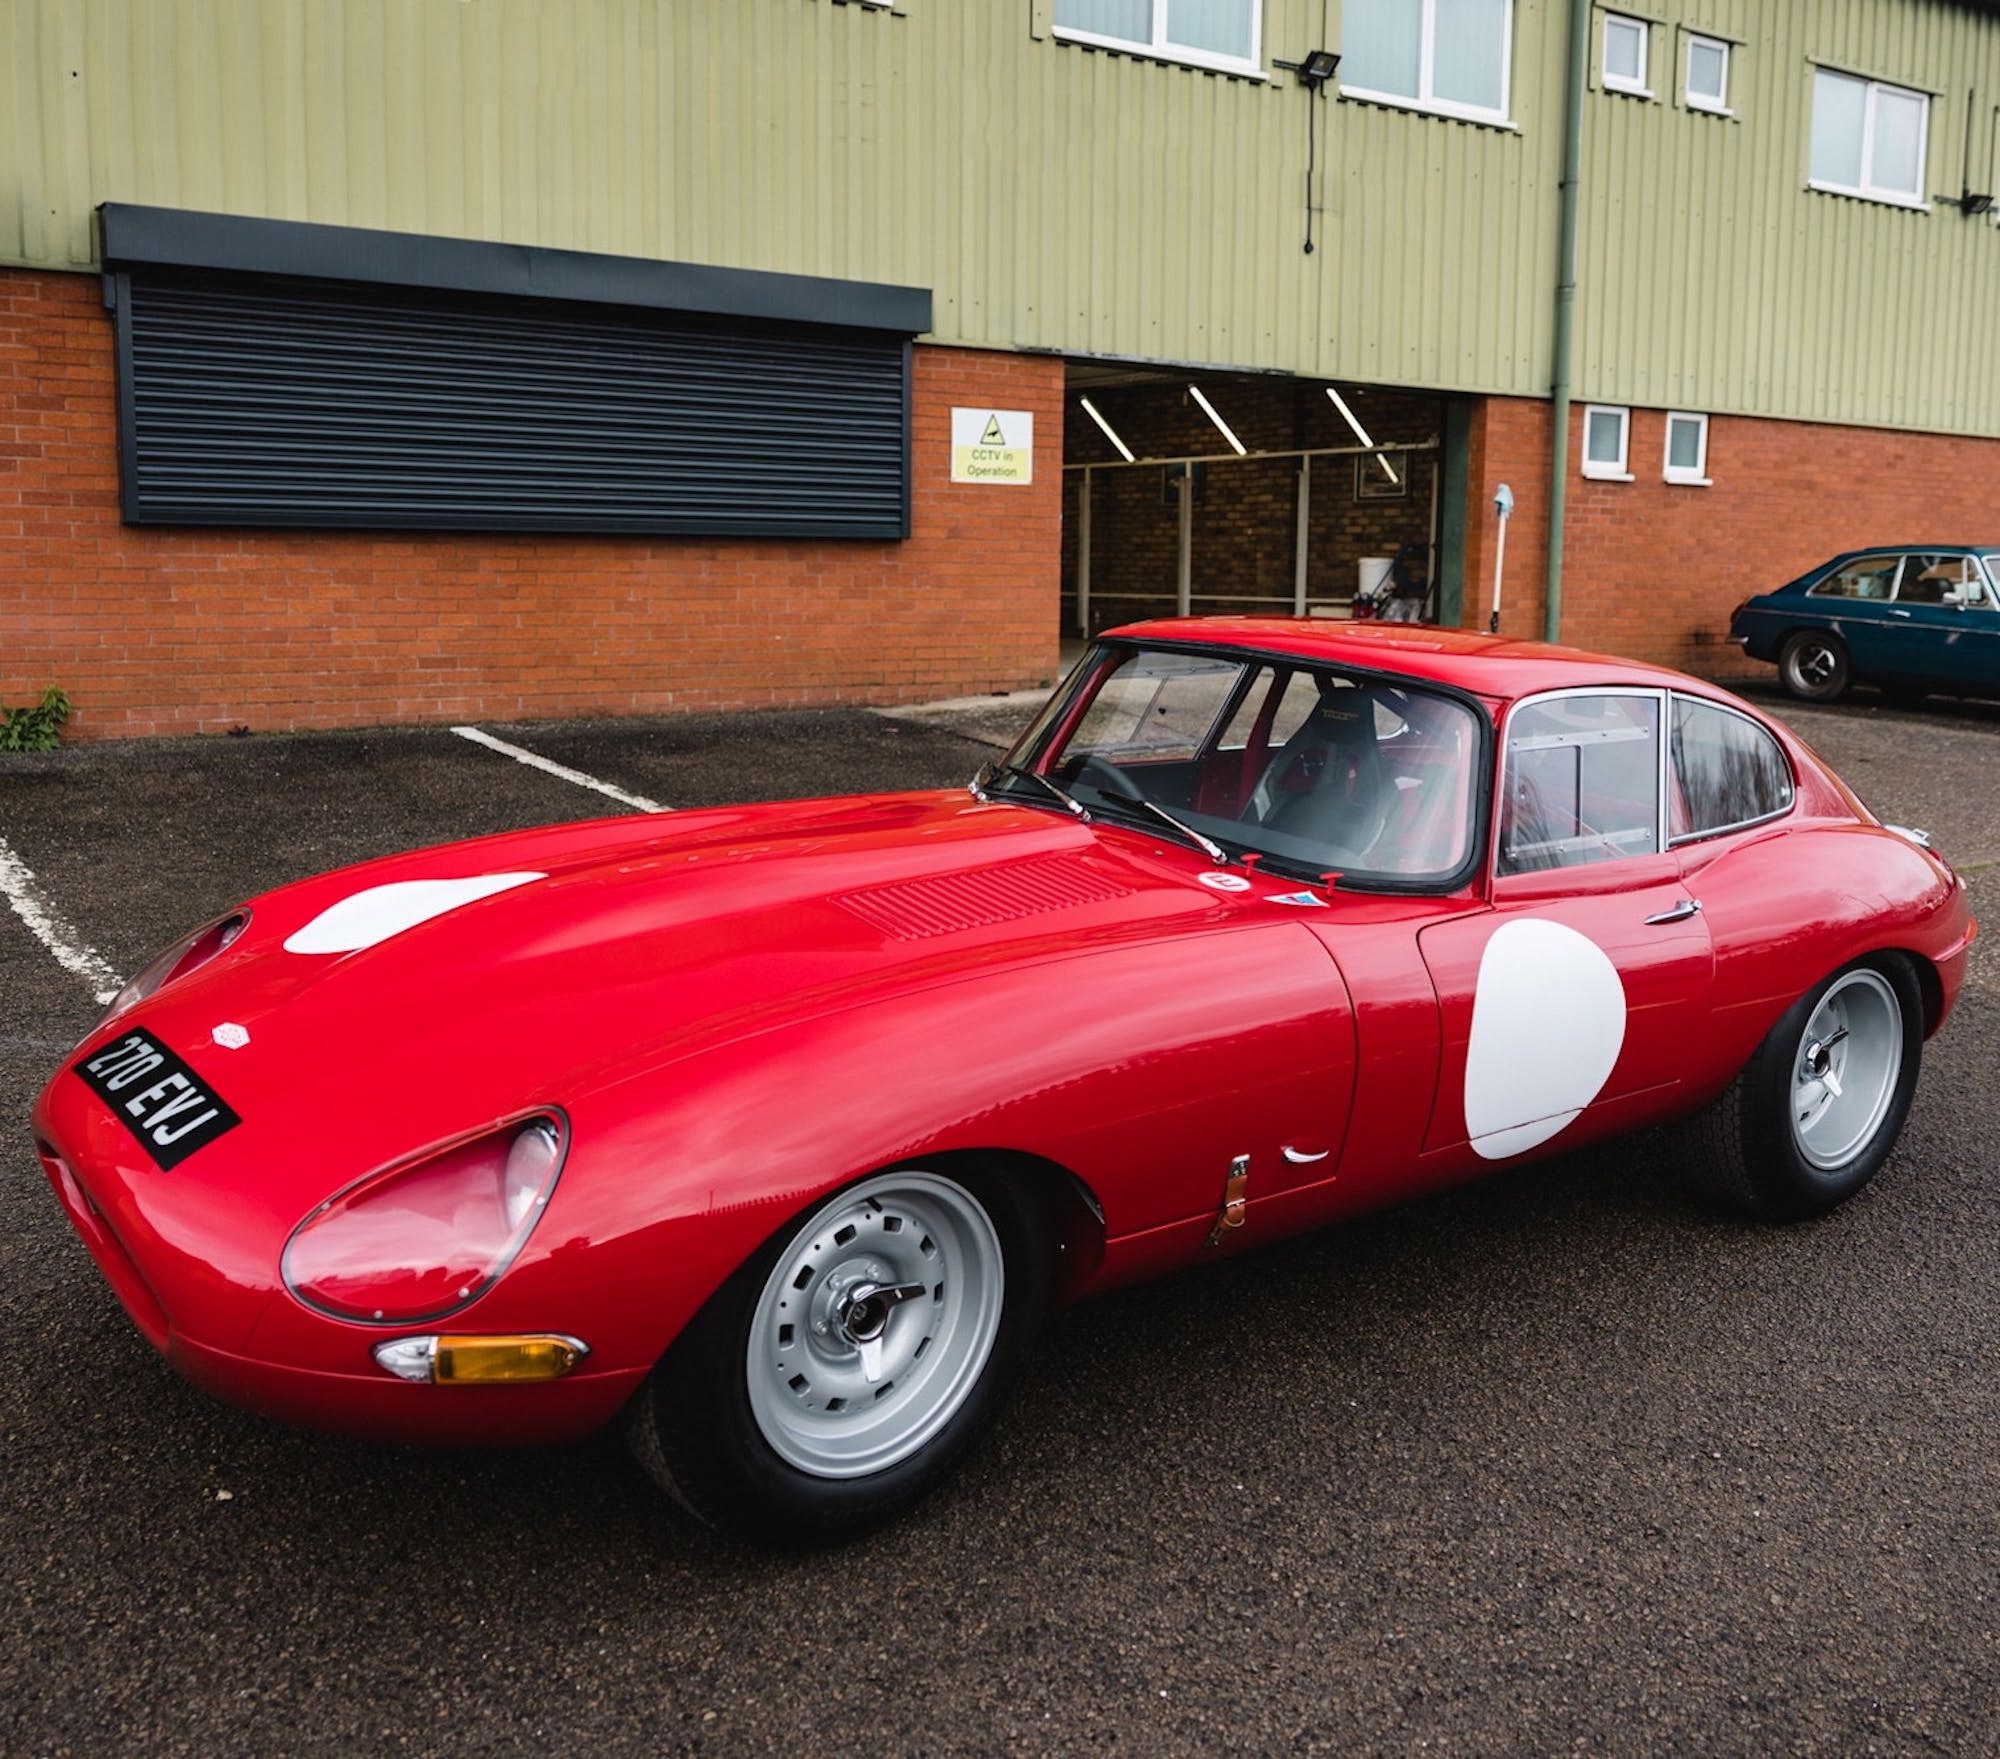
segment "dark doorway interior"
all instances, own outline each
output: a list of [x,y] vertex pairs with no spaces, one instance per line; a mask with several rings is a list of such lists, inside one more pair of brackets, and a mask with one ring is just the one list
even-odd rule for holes
[[[1435,619],[1442,536],[1440,469],[1446,427],[1444,399],[1436,395],[1335,384],[1344,411],[1320,381],[1070,362],[1065,425],[1065,502],[1062,567],[1065,633],[1073,635],[1184,608],[1196,614],[1350,614],[1358,590],[1394,560],[1411,609]],[[1088,570],[1080,561],[1088,535]],[[1374,447],[1361,446],[1357,425]]]

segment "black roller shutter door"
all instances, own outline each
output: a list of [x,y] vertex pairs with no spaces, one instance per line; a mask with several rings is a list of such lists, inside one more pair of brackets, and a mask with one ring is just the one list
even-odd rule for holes
[[907,534],[908,337],[866,330],[563,301],[144,266],[117,275],[125,515],[135,523],[893,539]]

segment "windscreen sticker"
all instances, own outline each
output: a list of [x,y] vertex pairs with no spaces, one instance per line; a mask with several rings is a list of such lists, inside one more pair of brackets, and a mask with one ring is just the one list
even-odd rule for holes
[[162,1171],[169,1170],[240,1123],[240,1119],[207,1082],[145,1030],[129,1030],[123,1038],[75,1065],[73,1070],[106,1104]]

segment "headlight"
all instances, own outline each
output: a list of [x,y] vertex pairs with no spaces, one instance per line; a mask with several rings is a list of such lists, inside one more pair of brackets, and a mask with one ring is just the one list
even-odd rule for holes
[[124,985],[102,1018],[107,1019],[150,997],[170,983],[200,967],[234,943],[248,925],[251,916],[247,910],[235,911],[190,933],[164,951]]
[[554,1113],[543,1113],[453,1145],[419,1161],[366,1177],[310,1213],[295,1229],[282,1255],[285,1286],[305,1305],[340,1319],[400,1325],[443,1317],[475,1301],[511,1265],[548,1203],[566,1152],[566,1123]]

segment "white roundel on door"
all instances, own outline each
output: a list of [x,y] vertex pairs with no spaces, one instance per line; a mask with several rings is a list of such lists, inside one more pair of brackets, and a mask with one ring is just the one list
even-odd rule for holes
[[1470,1144],[1482,1158],[1498,1159],[1522,1153],[1555,1137],[1595,1099],[1617,1063],[1626,1028],[1627,1006],[1622,980],[1606,953],[1586,936],[1558,922],[1520,917],[1502,925],[1487,942],[1479,966],[1465,1072],[1464,1107]]

